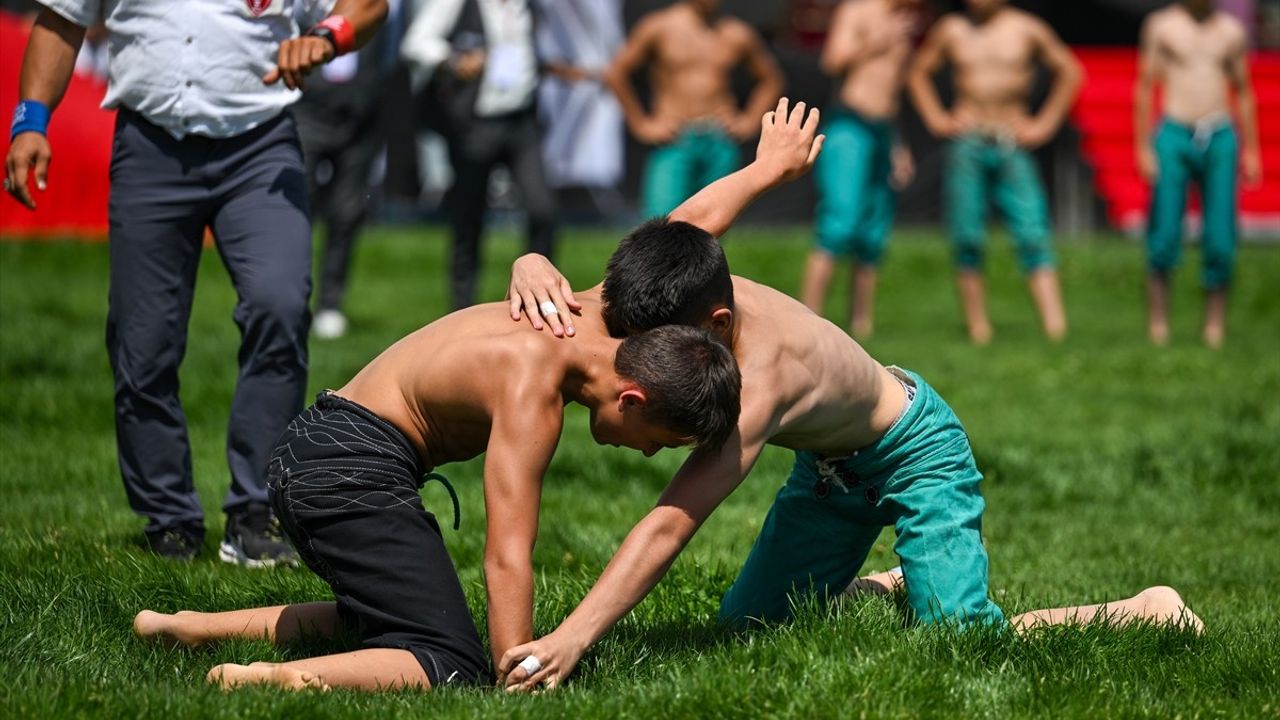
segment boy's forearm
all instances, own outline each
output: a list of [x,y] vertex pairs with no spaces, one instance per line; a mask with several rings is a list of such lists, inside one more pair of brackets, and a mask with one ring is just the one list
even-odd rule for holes
[[1055,129],[1059,128],[1065,119],[1075,99],[1083,80],[1083,71],[1078,62],[1073,59],[1071,63],[1062,68],[1056,75],[1051,91],[1040,113],[1040,118]]
[[608,564],[598,580],[580,604],[557,628],[556,633],[575,639],[582,650],[590,647],[647,595],[660,580],[696,531],[698,524],[694,519],[672,507],[657,507],[634,527]]
[[488,596],[488,619],[491,650],[495,665],[507,649],[533,639],[532,615],[534,590],[532,568],[529,561],[518,567],[516,563],[502,563],[486,560],[485,565],[485,577]]
[[1139,79],[1135,86],[1134,111],[1134,128],[1135,146],[1140,150],[1149,146],[1150,142],[1150,130],[1152,87],[1149,81]]
[[729,229],[739,216],[756,198],[779,183],[781,179],[764,169],[759,163],[753,162],[745,167],[707,186],[675,209],[669,216],[669,220],[687,222],[704,230],[715,237],[720,237]]
[[618,101],[623,113],[625,122],[632,127],[645,118],[647,114],[645,109],[641,104],[630,81],[630,69],[613,65],[604,75],[604,83],[612,92]]
[[1237,98],[1238,111],[1244,149],[1254,153],[1260,152],[1260,144],[1257,119],[1256,104],[1252,89],[1249,85],[1245,85],[1238,91]]

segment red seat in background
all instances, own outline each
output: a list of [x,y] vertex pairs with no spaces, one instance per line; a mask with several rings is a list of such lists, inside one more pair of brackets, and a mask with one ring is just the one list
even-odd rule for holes
[[[1085,162],[1093,169],[1095,188],[1105,204],[1108,220],[1113,226],[1131,231],[1139,231],[1145,226],[1150,190],[1137,171],[1134,148],[1133,91],[1137,67],[1137,48],[1074,47],[1073,51],[1084,67],[1088,79],[1072,112],[1072,121],[1082,136],[1081,147]],[[1259,187],[1241,190],[1240,207],[1241,223],[1246,232],[1280,234],[1280,52],[1254,52],[1250,57],[1251,79],[1257,101],[1259,129],[1262,148],[1263,182]],[[1199,214],[1198,194],[1193,192],[1189,204],[1193,217]]]
[[[32,188],[38,209],[32,213],[6,194],[0,198],[0,238],[71,236],[104,239],[107,232],[107,205],[109,190],[109,164],[115,113],[99,107],[106,90],[105,83],[75,74],[49,125],[49,137],[53,153],[47,190],[41,193]],[[4,131],[0,140],[0,152],[7,154],[9,146],[8,120],[19,99],[19,75],[30,27],[26,18],[0,10],[0,115],[4,120]]]

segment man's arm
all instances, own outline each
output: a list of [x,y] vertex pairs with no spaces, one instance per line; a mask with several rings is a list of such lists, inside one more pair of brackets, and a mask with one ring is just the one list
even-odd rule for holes
[[1241,168],[1245,185],[1251,187],[1258,185],[1262,178],[1262,172],[1255,97],[1250,79],[1247,55],[1247,39],[1242,28],[1228,67],[1229,80],[1236,93],[1237,105],[1242,137]]
[[945,62],[952,32],[953,20],[949,15],[938,21],[927,35],[910,66],[907,77],[908,89],[925,125],[934,136],[941,137],[951,137],[960,130],[955,119],[942,104],[933,80],[934,75],[940,70]]
[[642,19],[636,26],[608,69],[604,73],[603,80],[618,99],[626,122],[632,133],[643,142],[654,144],[666,142],[673,138],[678,128],[668,124],[657,123],[643,107],[631,83],[631,74],[647,62],[661,31],[661,21],[659,16],[651,15]]
[[1048,142],[1057,132],[1074,102],[1083,80],[1083,70],[1069,49],[1047,24],[1037,19],[1032,19],[1031,30],[1041,60],[1054,76],[1050,92],[1039,112],[1031,122],[1015,131],[1017,141],[1021,146],[1033,148]]
[[[551,689],[569,676],[583,653],[651,591],[707,517],[738,486],[754,464],[763,447],[772,421],[758,408],[744,408],[738,428],[719,453],[695,451],[680,469],[655,506],[630,532],[586,597],[555,631],[538,640],[509,649],[497,664],[498,673],[509,689],[530,690],[543,683]],[[542,669],[530,675],[516,665],[529,655],[537,658]]]
[[534,349],[528,348],[512,356],[511,364],[518,366],[503,374],[514,378],[494,409],[484,468],[484,495],[486,514],[486,533],[483,564],[488,600],[488,618],[491,652],[496,663],[507,649],[533,639],[533,584],[532,553],[537,534],[543,476],[555,451],[563,423],[563,402],[557,388],[547,383],[547,368],[532,360],[542,357]]
[[743,110],[732,122],[728,130],[733,137],[740,140],[745,140],[755,135],[757,128],[757,119],[775,104],[783,91],[784,79],[776,61],[754,29],[742,22],[744,61],[750,74],[754,77],[756,83]]
[[[30,34],[22,65],[19,82],[20,100],[40,103],[51,113],[61,101],[73,72],[76,58],[84,37],[85,27],[65,18],[48,8],[44,8],[39,14]],[[16,199],[32,211],[36,206],[28,187],[28,175],[33,172],[37,189],[45,191],[52,149],[42,129],[14,134],[6,159],[5,189]]]
[[1159,16],[1154,14],[1144,20],[1141,32],[1138,70],[1134,88],[1134,132],[1136,159],[1139,172],[1150,183],[1154,183],[1158,175],[1158,163],[1151,145],[1151,113],[1153,89],[1156,81],[1162,74],[1158,42]]
[[302,89],[305,77],[309,72],[339,55],[356,50],[371,38],[383,22],[388,12],[387,0],[336,0],[331,13],[314,27],[327,29],[329,38],[308,33],[310,29],[304,29],[304,35],[282,42],[277,52],[277,65],[262,78],[265,85],[281,81],[290,89]]
[[761,121],[761,135],[755,160],[747,166],[711,184],[677,207],[669,216],[669,220],[688,222],[717,237],[723,235],[746,207],[765,191],[802,175],[813,166],[826,136],[816,135],[819,122],[819,111],[814,107],[805,118],[805,104],[801,101],[789,110],[786,97],[779,100],[775,111],[765,113]]

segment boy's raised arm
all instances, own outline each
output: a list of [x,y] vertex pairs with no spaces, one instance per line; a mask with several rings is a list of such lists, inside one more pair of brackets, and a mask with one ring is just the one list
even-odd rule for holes
[[804,101],[789,108],[788,98],[779,99],[776,110],[765,113],[761,122],[761,133],[755,160],[745,167],[709,185],[676,208],[669,216],[669,220],[688,222],[717,237],[723,235],[746,207],[765,191],[799,177],[811,169],[821,149],[825,136],[817,134],[820,113],[817,108],[811,109],[806,118]]
[[[826,137],[817,133],[820,114],[816,107],[805,116],[805,103],[799,102],[792,109],[786,97],[779,100],[776,110],[764,114],[756,158],[750,165],[711,184],[674,210],[668,218],[693,224],[718,237],[723,235],[746,207],[762,193],[780,184],[798,178],[811,169]],[[512,320],[518,322],[525,316],[536,330],[543,330],[544,321],[557,337],[574,335],[572,315],[582,308],[573,296],[569,283],[546,257],[536,253],[530,253],[518,258],[513,264],[507,299]]]

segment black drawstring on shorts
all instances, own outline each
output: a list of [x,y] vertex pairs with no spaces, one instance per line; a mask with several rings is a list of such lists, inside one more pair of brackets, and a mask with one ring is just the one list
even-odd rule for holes
[[437,480],[445,487],[448,492],[452,502],[454,514],[453,529],[458,531],[460,524],[460,507],[457,495],[453,487],[445,476],[436,472],[432,472],[425,475],[423,479],[423,485],[432,480]]

